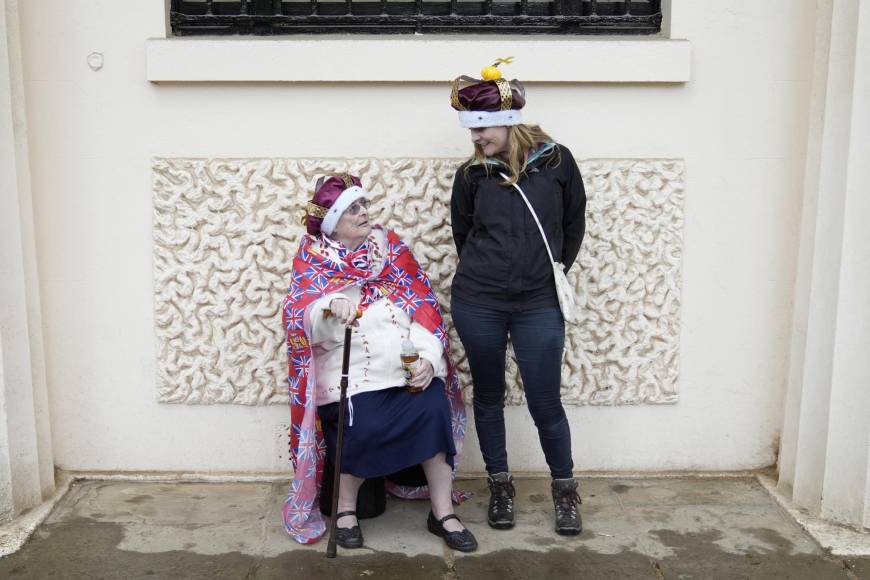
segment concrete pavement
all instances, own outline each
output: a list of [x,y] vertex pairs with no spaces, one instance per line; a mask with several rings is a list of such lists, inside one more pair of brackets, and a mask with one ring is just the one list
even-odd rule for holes
[[835,557],[825,553],[770,496],[754,477],[728,478],[581,478],[585,531],[578,537],[560,537],[552,531],[552,506],[547,479],[522,478],[517,481],[517,527],[510,531],[492,531],[484,521],[488,495],[483,479],[460,480],[456,486],[474,491],[476,495],[456,510],[478,539],[481,550],[472,554],[453,553],[425,529],[428,502],[389,499],[385,515],[362,522],[367,547],[353,551],[341,550],[336,560],[324,559],[325,539],[312,546],[299,546],[284,533],[279,514],[288,483],[151,483],[77,481],[21,551],[0,560],[0,578],[22,579],[65,578],[73,579],[204,578],[214,579],[475,578],[487,579],[600,578],[687,579],[773,578],[870,580],[870,558]]

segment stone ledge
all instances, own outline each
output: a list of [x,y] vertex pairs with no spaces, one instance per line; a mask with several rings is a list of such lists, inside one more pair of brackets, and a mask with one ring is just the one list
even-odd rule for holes
[[577,83],[585,82],[628,83],[682,83],[690,80],[691,42],[657,37],[627,38],[556,38],[500,37],[496,40],[467,37],[424,37],[356,38],[344,36],[314,37],[304,36],[289,39],[207,38],[150,39],[146,41],[146,79],[153,82],[446,82],[461,73],[477,74],[477,66],[483,66],[499,55],[514,55],[517,59],[508,74],[525,82]]
[[18,551],[30,537],[33,533],[46,519],[55,507],[66,494],[75,478],[67,472],[58,471],[56,477],[56,487],[54,493],[39,505],[0,527],[0,558],[10,555]]
[[785,495],[779,490],[775,478],[765,474],[758,474],[757,478],[759,482],[769,493],[774,499],[794,520],[803,529],[823,548],[835,556],[870,556],[870,534],[866,531],[860,531],[835,522],[817,517],[798,507]]

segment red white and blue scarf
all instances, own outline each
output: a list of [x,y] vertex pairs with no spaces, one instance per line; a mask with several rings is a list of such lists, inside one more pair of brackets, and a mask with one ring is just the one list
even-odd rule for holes
[[[286,333],[288,352],[288,378],[291,414],[290,444],[294,476],[283,510],[285,530],[297,541],[304,544],[313,543],[323,535],[326,527],[319,508],[319,499],[326,448],[317,415],[316,388],[313,373],[309,306],[320,297],[353,286],[360,288],[362,298],[359,307],[363,311],[378,299],[387,298],[441,341],[448,364],[447,395],[451,411],[453,437],[457,452],[453,465],[458,465],[466,428],[466,413],[456,372],[449,359],[449,344],[446,327],[429,280],[408,248],[392,230],[385,230],[386,248],[378,248],[377,236],[373,236],[357,250],[349,251],[329,239],[304,235],[293,261],[293,271],[289,292],[283,303],[283,322]],[[392,494],[406,498],[428,498],[428,489],[394,485],[388,482],[387,488]],[[468,495],[454,491],[454,500],[461,501]],[[383,252],[383,268],[375,256]]]

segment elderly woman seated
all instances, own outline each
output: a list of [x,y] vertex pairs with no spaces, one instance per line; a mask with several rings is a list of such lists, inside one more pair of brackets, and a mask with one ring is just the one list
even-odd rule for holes
[[[333,465],[337,438],[341,369],[345,327],[352,326],[349,375],[336,534],[337,544],[348,549],[363,546],[363,536],[356,517],[357,494],[364,479],[400,473],[417,464],[422,467],[429,489],[392,484],[388,489],[400,497],[429,497],[432,503],[426,526],[454,549],[470,552],[478,547],[475,539],[454,514],[452,484],[454,460],[465,432],[465,413],[458,382],[449,361],[447,335],[440,309],[427,277],[407,247],[392,230],[371,224],[368,211],[369,197],[357,177],[342,175],[319,181],[306,213],[307,231],[294,258],[292,279],[282,312],[287,335],[291,408],[291,447],[295,473],[284,509],[285,530],[300,543],[313,543],[326,531],[318,508],[320,487],[324,457]],[[419,353],[419,363],[409,376],[399,356],[409,341]]]

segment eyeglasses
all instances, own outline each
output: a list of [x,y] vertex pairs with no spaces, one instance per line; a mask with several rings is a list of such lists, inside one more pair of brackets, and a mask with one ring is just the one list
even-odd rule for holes
[[356,201],[345,210],[347,214],[353,216],[357,215],[364,209],[367,211],[370,205],[370,201],[365,198],[361,198]]

